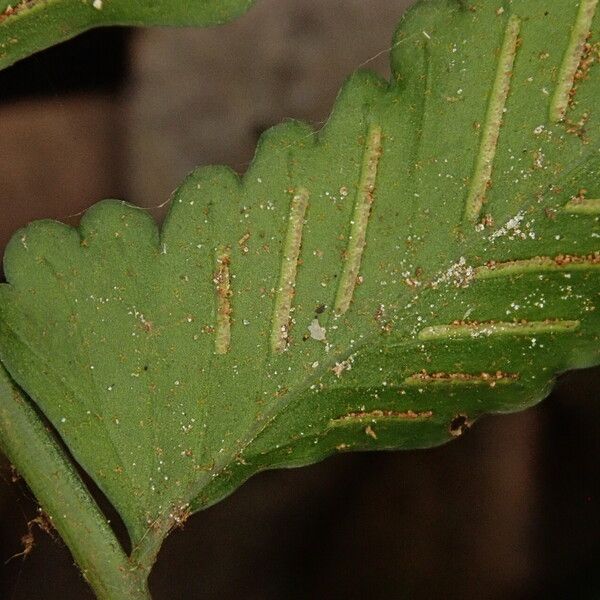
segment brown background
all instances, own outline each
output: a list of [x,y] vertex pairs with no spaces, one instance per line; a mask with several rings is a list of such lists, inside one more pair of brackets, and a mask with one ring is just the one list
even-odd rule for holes
[[[565,376],[549,401],[523,414],[483,419],[467,436],[445,447],[419,452],[367,454],[336,457],[309,468],[260,474],[224,502],[190,519],[184,531],[174,533],[163,549],[151,581],[156,600],[321,598],[424,599],[600,598],[600,378],[598,369]],[[264,129],[288,117],[305,119],[318,128],[326,119],[340,84],[361,63],[387,74],[387,52],[370,59],[386,49],[399,16],[410,2],[401,0],[259,0],[255,8],[236,23],[214,30],[99,31],[26,61],[0,75],[0,244],[2,248],[16,228],[35,218],[53,217],[75,224],[79,212],[103,197],[123,198],[151,208],[163,203],[189,170],[200,164],[225,163],[242,172],[251,160],[257,138]],[[10,600],[84,600],[91,597],[63,545],[38,532],[32,555],[3,562],[21,550],[20,539],[37,506],[23,483],[13,484],[7,467],[0,483],[0,598]]]

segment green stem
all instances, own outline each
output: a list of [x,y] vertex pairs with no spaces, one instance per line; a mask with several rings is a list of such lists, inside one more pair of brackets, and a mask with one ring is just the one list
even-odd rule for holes
[[4,369],[0,365],[0,447],[24,478],[52,523],[71,551],[83,574],[99,600],[150,600],[147,585],[147,571],[136,568],[124,552],[104,516],[65,454],[29,403],[13,384]]

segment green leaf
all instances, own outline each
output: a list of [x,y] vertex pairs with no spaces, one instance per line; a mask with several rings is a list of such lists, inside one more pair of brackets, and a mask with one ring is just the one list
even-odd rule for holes
[[0,0],[0,70],[35,52],[71,38],[93,27],[116,25],[141,25],[207,26],[221,24],[237,17],[250,8],[255,0],[20,0]]
[[13,377],[47,415],[75,457],[120,511],[136,545],[144,540],[149,526],[165,531],[191,511],[211,505],[258,470],[306,464],[348,450],[427,447],[453,439],[483,413],[518,411],[544,398],[558,372],[599,363],[599,140],[596,0],[552,0],[479,1],[469,6],[454,0],[433,0],[416,5],[401,23],[392,52],[393,79],[390,84],[362,71],[351,77],[340,94],[330,120],[320,133],[294,121],[270,130],[261,139],[254,162],[242,179],[223,167],[202,168],[191,175],[175,195],[161,233],[145,211],[115,200],[92,206],[76,229],[50,221],[36,222],[15,234],[4,259],[8,284],[0,288],[0,356]]

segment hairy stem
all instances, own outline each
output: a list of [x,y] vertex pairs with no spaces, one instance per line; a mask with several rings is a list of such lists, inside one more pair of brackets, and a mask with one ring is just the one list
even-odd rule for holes
[[31,406],[10,380],[5,370],[0,365],[0,447],[24,478],[52,523],[71,551],[83,574],[99,600],[150,600],[147,586],[147,571],[135,568],[124,552],[102,513],[64,452]]

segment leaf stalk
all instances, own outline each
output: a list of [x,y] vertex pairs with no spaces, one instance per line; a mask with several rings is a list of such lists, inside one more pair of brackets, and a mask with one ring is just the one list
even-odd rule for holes
[[28,484],[49,519],[69,548],[83,575],[94,591],[99,600],[151,600],[147,584],[148,570],[132,568],[133,562],[127,557],[104,516],[63,450],[31,405],[9,378],[4,368],[0,366],[0,447]]

